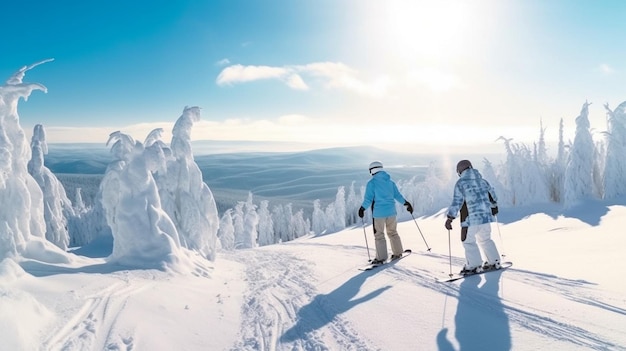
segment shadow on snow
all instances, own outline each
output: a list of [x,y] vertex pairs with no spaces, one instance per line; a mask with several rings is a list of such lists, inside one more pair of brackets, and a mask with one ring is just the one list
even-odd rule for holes
[[518,221],[526,218],[534,214],[544,214],[554,219],[561,217],[577,219],[589,225],[594,226],[599,225],[601,218],[609,212],[611,206],[626,204],[626,196],[609,200],[604,200],[588,199],[567,207],[565,207],[561,204],[550,203],[548,204],[540,204],[518,207],[514,207],[512,211],[508,211],[508,208],[502,208],[498,216],[499,222],[506,224]]
[[90,273],[105,274],[122,271],[137,270],[152,269],[164,271],[164,267],[160,263],[153,266],[137,267],[124,266],[111,263],[102,263],[78,267],[65,267],[38,261],[23,261],[18,264],[27,272],[36,277],[43,277],[61,274]]
[[387,286],[379,288],[371,292],[366,295],[355,299],[361,287],[367,279],[383,269],[393,266],[397,262],[391,262],[372,271],[365,271],[358,274],[334,290],[327,294],[317,294],[309,304],[302,307],[297,313],[297,323],[281,336],[281,342],[289,342],[308,338],[308,334],[317,330],[332,322],[339,315],[349,310],[359,304],[364,303],[379,296],[385,291],[391,288],[391,286]]
[[[460,346],[460,350],[511,350],[511,338],[509,320],[499,295],[501,271],[497,271],[479,276],[468,277],[462,280],[459,287],[458,303],[455,318],[455,337]],[[448,328],[444,328],[437,334],[437,342],[439,351],[454,351],[454,347],[447,337]]]

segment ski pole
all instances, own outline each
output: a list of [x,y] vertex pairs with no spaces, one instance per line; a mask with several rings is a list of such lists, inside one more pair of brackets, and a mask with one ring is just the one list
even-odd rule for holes
[[[501,234],[498,220],[497,216],[494,215],[495,221],[496,219],[496,224],[498,232],[499,237],[500,239],[502,250],[503,252],[504,250],[504,246]],[[502,253],[501,256],[503,257],[507,256],[506,255]]]
[[427,243],[423,234],[417,222],[412,213],[411,212],[411,217],[412,217],[414,222],[416,225],[421,236],[424,241],[427,248],[427,251],[431,252],[431,249]]
[[451,277],[453,276],[452,271],[452,267],[451,250],[451,245],[450,230],[448,230],[449,248],[449,261],[450,271],[449,276]]
[[363,217],[362,219],[362,226],[364,234],[365,240],[368,256],[368,261],[372,261],[371,260],[369,249],[367,238],[366,232],[365,229],[365,223]]

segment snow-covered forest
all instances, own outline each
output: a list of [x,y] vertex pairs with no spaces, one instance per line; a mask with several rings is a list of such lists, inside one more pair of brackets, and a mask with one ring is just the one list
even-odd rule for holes
[[[29,143],[19,123],[18,106],[20,99],[27,100],[34,91],[46,91],[46,87],[38,83],[25,83],[23,79],[27,71],[46,61],[19,69],[0,89],[0,205],[9,210],[0,212],[0,259],[18,255],[48,262],[68,262],[75,258],[66,254],[70,247],[84,246],[102,237],[113,237],[113,248],[108,261],[130,266],[179,270],[189,266],[180,263],[199,258],[214,260],[216,251],[255,247],[289,241],[305,235],[335,232],[358,223],[356,213],[361,203],[364,186],[353,183],[338,187],[334,201],[314,200],[311,217],[291,205],[271,205],[268,200],[256,201],[252,192],[234,207],[219,214],[212,191],[202,180],[202,174],[193,157],[190,134],[193,126],[201,117],[199,107],[186,107],[174,125],[170,143],[162,141],[163,130],[155,129],[141,141],[121,131],[112,131],[107,142],[113,156],[101,183],[94,204],[86,207],[79,188],[75,194],[67,194],[58,179],[44,164],[47,147],[44,124],[36,124]],[[474,165],[497,190],[500,209],[554,202],[566,209],[588,199],[611,199],[626,195],[626,158],[626,101],[613,110],[605,103],[607,118],[606,131],[595,142],[588,116],[591,103],[584,101],[579,115],[571,119],[577,127],[573,141],[566,141],[563,132],[565,121],[561,119],[556,157],[550,157],[545,143],[545,129],[540,122],[537,142],[532,145],[517,143],[507,135],[495,136],[501,143],[507,159],[497,165],[486,159]],[[448,205],[456,176],[452,165],[442,162],[432,162],[425,178],[398,182],[399,189],[413,205],[416,216],[432,215]],[[410,216],[398,205],[400,216]]]

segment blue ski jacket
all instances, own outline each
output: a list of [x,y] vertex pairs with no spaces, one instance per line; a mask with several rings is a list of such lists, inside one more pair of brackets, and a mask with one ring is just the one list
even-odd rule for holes
[[395,183],[387,173],[381,170],[373,175],[371,179],[367,183],[362,207],[366,209],[373,204],[373,218],[381,218],[393,216],[397,214],[395,203],[397,200],[400,204],[404,204],[406,200],[400,193]]
[[460,176],[455,185],[452,203],[448,209],[447,214],[448,218],[455,218],[465,201],[467,208],[468,214],[466,218],[462,218],[461,227],[466,227],[493,222],[494,218],[491,211],[492,207],[497,207],[497,199],[494,188],[482,177],[478,170],[471,168],[467,168]]

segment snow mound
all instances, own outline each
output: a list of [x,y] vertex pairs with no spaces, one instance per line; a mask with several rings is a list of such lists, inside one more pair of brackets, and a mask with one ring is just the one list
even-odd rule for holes
[[39,340],[32,337],[32,330],[42,330],[53,318],[53,314],[43,305],[35,299],[32,295],[16,289],[11,289],[11,285],[16,282],[21,278],[28,276],[26,272],[12,259],[5,259],[0,264],[0,329],[7,335],[12,335],[12,338],[3,338],[2,343],[2,349],[7,350],[36,350],[39,346]]

